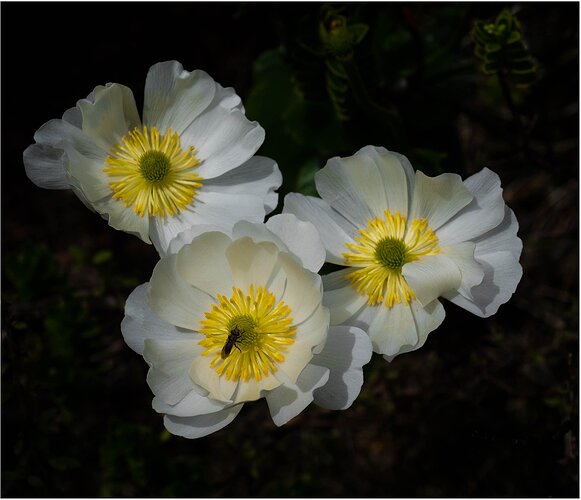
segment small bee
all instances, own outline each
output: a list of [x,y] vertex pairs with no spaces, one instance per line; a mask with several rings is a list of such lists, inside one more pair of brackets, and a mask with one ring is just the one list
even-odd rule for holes
[[230,354],[234,346],[240,351],[236,343],[243,332],[236,327],[234,327],[230,332],[221,352],[221,358],[223,359],[227,358]]

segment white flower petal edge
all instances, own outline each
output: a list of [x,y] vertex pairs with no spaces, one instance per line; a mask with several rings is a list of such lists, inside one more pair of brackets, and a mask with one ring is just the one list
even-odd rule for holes
[[326,250],[326,261],[348,267],[324,277],[324,304],[331,309],[331,325],[351,325],[364,329],[371,338],[374,350],[390,361],[398,354],[420,348],[425,342],[428,334],[442,323],[445,313],[438,297],[443,297],[483,318],[495,313],[501,305],[509,300],[522,276],[522,268],[518,262],[523,244],[517,236],[518,224],[512,211],[505,205],[498,175],[486,168],[463,181],[457,174],[443,174],[433,178],[414,171],[406,158],[383,148],[366,146],[349,158],[332,158],[316,176],[316,183],[321,199],[292,193],[285,197],[283,212],[295,214],[299,219],[312,222],[319,231]]
[[[122,328],[124,339],[132,349],[141,354],[150,366],[147,381],[154,395],[152,405],[154,410],[165,414],[164,424],[170,432],[188,438],[201,437],[221,429],[233,420],[245,403],[265,397],[275,425],[283,425],[313,402],[326,408],[343,409],[349,407],[360,392],[363,379],[362,367],[369,361],[372,352],[370,339],[361,331],[352,327],[329,328],[329,311],[322,304],[323,297],[321,279],[316,273],[323,262],[324,248],[314,227],[289,214],[272,217],[269,225],[240,221],[230,230],[205,231],[191,227],[177,236],[168,247],[172,252],[163,257],[154,270],[150,282],[136,288],[127,301]],[[246,357],[247,345],[260,335],[259,321],[266,321],[268,336],[279,335],[254,346],[273,361],[274,370],[259,377],[255,375],[259,361]],[[230,341],[233,323],[237,331],[235,340]],[[256,314],[254,322],[249,323],[249,314]],[[224,355],[227,344],[231,349]],[[269,351],[262,345],[271,345]]]
[[[321,352],[313,357],[313,363],[328,368],[330,371],[328,383],[314,391],[314,403],[327,409],[340,410],[349,408],[359,394],[363,383],[363,366],[370,361],[372,353],[372,346],[369,338],[363,330],[354,327],[341,326],[329,328],[329,339]],[[352,356],[348,359],[342,356],[342,352],[351,352]]]
[[72,189],[87,207],[99,213],[114,228],[137,236],[147,243],[153,242],[160,255],[164,255],[171,240],[180,232],[196,225],[216,225],[229,229],[239,220],[259,222],[276,207],[282,178],[276,162],[268,158],[254,156],[264,139],[264,131],[258,123],[247,120],[240,99],[231,88],[223,88],[203,71],[186,72],[178,61],[168,61],[151,66],[146,79],[143,120],[139,116],[131,89],[118,84],[99,86],[86,98],[78,101],[76,107],[64,112],[62,119],[48,121],[34,136],[36,143],[24,150],[23,159],[27,176],[40,187],[51,189]]

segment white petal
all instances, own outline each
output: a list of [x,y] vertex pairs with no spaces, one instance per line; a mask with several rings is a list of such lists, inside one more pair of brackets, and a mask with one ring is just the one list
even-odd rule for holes
[[281,253],[278,257],[278,261],[288,277],[285,290],[282,298],[289,306],[292,310],[292,316],[294,320],[294,324],[298,324],[304,321],[312,314],[322,301],[322,286],[321,277],[317,274],[310,272],[303,268],[296,258],[288,254]]
[[220,402],[199,394],[196,390],[193,390],[175,405],[169,405],[165,403],[157,397],[154,397],[152,404],[153,409],[158,412],[180,417],[186,417],[202,415],[219,411],[227,407],[226,403]]
[[478,262],[483,266],[485,275],[481,284],[471,289],[472,301],[459,293],[455,294],[451,292],[444,295],[447,299],[480,317],[488,317],[496,313],[499,307],[510,299],[522,277],[522,268],[517,260],[509,251],[482,255],[477,257]]
[[460,270],[461,274],[461,282],[458,291],[467,297],[471,298],[470,289],[480,284],[484,277],[484,271],[481,265],[475,259],[475,244],[471,242],[463,242],[446,249],[446,256],[453,260]]
[[134,128],[141,125],[134,98],[130,89],[122,85],[116,84],[109,84],[105,87],[98,87],[93,91],[94,104],[85,99],[78,102],[83,118],[82,131],[100,147],[107,151],[120,142],[121,138]]
[[412,346],[418,344],[418,333],[410,305],[405,303],[399,303],[389,309],[383,305],[372,306],[376,308],[375,315],[369,325],[367,331],[371,339],[374,351],[384,355],[394,356],[405,346]]
[[504,203],[499,177],[493,172],[486,168],[464,180],[464,184],[474,196],[473,200],[437,231],[437,235],[441,246],[445,247],[477,237],[499,225],[504,216]]
[[277,426],[283,425],[296,416],[313,401],[313,391],[327,382],[329,377],[329,369],[324,367],[313,365],[307,365],[299,377],[296,386],[283,385],[267,393],[266,398],[272,419]]
[[42,188],[53,189],[70,189],[66,171],[64,166],[66,161],[65,152],[61,149],[56,149],[50,146],[45,146],[41,144],[32,144],[23,152],[23,160],[26,174],[33,183]]
[[213,99],[216,91],[216,85],[213,79],[204,71],[198,70],[191,72],[185,71],[180,63],[176,61],[167,61],[153,65],[148,72],[145,85],[144,112],[144,124],[148,126],[155,126],[164,134],[169,128],[180,134],[209,106]]
[[204,312],[209,311],[214,302],[212,298],[202,291],[191,286],[181,277],[176,267],[177,256],[171,255],[159,261],[153,270],[148,293],[148,302],[153,311],[161,318],[174,325],[192,330],[199,330],[200,321],[204,318]]
[[344,264],[344,259],[342,255],[347,249],[345,245],[348,243],[354,243],[353,237],[357,234],[357,228],[335,211],[324,201],[314,197],[306,196],[295,193],[290,193],[285,197],[283,213],[293,213],[301,220],[311,222],[316,227],[320,234],[321,239],[326,249],[327,254],[326,261],[336,264]]
[[322,170],[318,171],[315,175],[315,183],[320,196],[331,207],[357,227],[365,227],[369,219],[382,214],[387,205],[381,177],[374,162],[365,156],[360,155],[346,158],[335,157],[330,159]]
[[324,294],[323,299],[324,305],[329,308],[331,316],[331,325],[339,325],[346,321],[358,312],[365,304],[366,298],[357,292],[346,277],[347,274],[353,272],[353,268],[347,268],[329,274],[322,277]]
[[418,301],[423,305],[427,305],[445,292],[457,289],[461,282],[461,273],[458,267],[452,259],[444,254],[437,254],[422,257],[418,260],[405,264],[402,269],[402,273]]
[[424,345],[429,333],[435,330],[443,321],[445,317],[445,312],[443,307],[439,300],[435,300],[424,308],[416,301],[411,301],[410,306],[414,319],[418,340],[416,344],[410,344],[402,345],[399,351],[392,355],[384,355],[384,359],[391,362],[397,355],[419,349]]
[[230,404],[234,402],[234,395],[239,383],[229,380],[224,376],[219,376],[214,368],[210,367],[211,358],[207,356],[198,356],[193,360],[189,369],[189,377],[193,382],[207,391],[209,397],[215,400]]
[[147,302],[147,290],[150,283],[144,283],[136,288],[129,296],[125,305],[125,315],[121,325],[122,334],[125,341],[132,350],[143,355],[144,341],[148,339],[184,340],[191,338],[191,332],[180,330],[174,326],[162,320],[152,311]]
[[240,98],[232,87],[228,87],[224,88],[220,84],[216,82],[216,92],[213,101],[211,105],[217,105],[229,110],[236,108],[244,113],[244,107],[242,103]]
[[191,439],[202,437],[208,435],[221,429],[233,421],[241,409],[243,405],[237,405],[228,408],[221,411],[204,415],[189,417],[182,417],[167,415],[164,418],[164,424],[169,433]]
[[181,215],[181,219],[190,225],[207,224],[211,224],[230,229],[238,220],[248,220],[252,222],[263,222],[265,216],[265,212],[263,200],[256,196],[241,194],[214,192],[202,188],[198,193],[193,206],[187,208]]
[[383,216],[383,210],[388,209],[393,213],[400,212],[403,216],[407,216],[409,201],[411,197],[415,179],[415,173],[411,165],[405,156],[389,151],[382,147],[366,146],[359,151],[356,155],[365,155],[372,159],[378,167],[379,171],[387,205],[377,215]]
[[[151,238],[159,252],[158,245],[161,247],[167,245],[165,252],[160,252],[161,257],[168,255],[177,253],[183,246],[192,242],[194,238],[205,232],[221,232],[230,235],[231,231],[226,230],[223,228],[213,225],[200,225],[192,226],[180,232],[167,243],[166,242],[171,229],[165,229],[165,226],[161,226],[155,230],[159,232],[157,237],[155,237],[155,232],[152,231]],[[165,232],[162,240],[161,230],[162,231],[161,227],[163,227]]]
[[337,410],[348,408],[359,394],[363,383],[363,372],[362,367],[370,361],[372,354],[372,346],[368,335],[362,330],[354,327],[342,326],[330,327],[324,350],[313,357],[312,363],[329,368],[330,374],[328,382],[314,392],[314,402],[321,407]]
[[191,285],[205,292],[214,298],[219,294],[231,296],[233,279],[225,255],[226,248],[232,243],[231,238],[225,234],[220,232],[203,233],[189,244],[183,247],[176,257],[176,271],[178,275]]
[[254,156],[240,166],[227,172],[220,176],[204,182],[204,189],[212,192],[235,195],[248,195],[260,198],[263,201],[265,213],[269,213],[276,208],[278,201],[278,194],[274,191],[279,188],[282,183],[282,176],[278,167],[275,161],[265,157],[259,156]]
[[481,284],[472,288],[469,294],[461,292],[457,294],[450,293],[445,295],[449,300],[481,317],[487,317],[496,313],[499,307],[510,299],[522,277],[522,268],[518,262],[522,249],[522,242],[516,235],[519,226],[511,209],[505,207],[505,217],[500,225],[475,240],[475,258],[484,268],[485,276]]
[[[295,383],[297,379],[305,367],[312,359],[314,352],[322,348],[327,337],[329,326],[329,313],[326,308],[319,306],[310,316],[309,318],[297,326],[295,341],[286,351],[284,361],[280,362],[278,366],[280,371],[275,374],[281,381]],[[285,377],[280,377],[280,372],[284,373]]]
[[250,237],[255,243],[266,242],[274,243],[280,251],[289,252],[287,245],[273,232],[268,229],[266,224],[262,223],[254,223],[247,221],[239,221],[234,226],[232,230],[232,239],[235,240],[245,237]]
[[504,213],[504,218],[499,225],[487,233],[474,240],[476,244],[475,256],[478,257],[490,253],[494,253],[500,251],[509,251],[517,261],[519,259],[522,251],[522,241],[517,237],[517,233],[519,226],[513,211],[509,208],[505,206]]
[[94,203],[94,208],[100,213],[108,216],[108,221],[110,226],[118,230],[124,231],[133,234],[137,236],[147,243],[151,243],[149,236],[149,229],[150,223],[148,217],[142,217],[135,213],[131,208],[125,207],[124,203],[118,200],[110,198],[98,201]]
[[456,174],[445,173],[435,177],[429,177],[417,170],[409,220],[420,218],[428,219],[429,227],[435,231],[454,216],[458,212],[472,201],[473,196],[470,192],[464,185],[460,177]]
[[209,179],[217,177],[241,165],[253,156],[264,140],[264,131],[257,122],[250,122],[239,109],[228,110],[220,106],[211,106],[182,133],[182,144],[194,146],[197,151],[197,157],[203,160],[198,167],[198,174],[204,179]]
[[292,214],[280,214],[270,218],[266,223],[266,227],[280,238],[294,255],[300,258],[305,268],[316,273],[321,268],[325,261],[325,250],[318,232],[314,225],[309,222],[301,221]]
[[144,344],[143,356],[151,366],[147,376],[147,382],[154,394],[166,404],[175,405],[193,390],[193,383],[189,375],[189,369],[194,359],[199,356],[202,349],[198,344],[200,335],[197,335],[198,339],[177,341],[173,340],[165,340],[147,339]]
[[67,155],[68,159],[67,166],[71,176],[76,179],[86,198],[93,205],[102,200],[108,199],[112,196],[113,192],[109,185],[110,179],[105,173],[103,169],[103,163],[98,160],[86,157],[73,148],[67,148]]
[[244,293],[248,292],[250,285],[259,286],[266,286],[269,281],[277,263],[279,251],[275,244],[268,242],[255,243],[248,237],[244,237],[233,242],[226,251],[226,256],[228,260],[232,274],[234,286],[239,287]]

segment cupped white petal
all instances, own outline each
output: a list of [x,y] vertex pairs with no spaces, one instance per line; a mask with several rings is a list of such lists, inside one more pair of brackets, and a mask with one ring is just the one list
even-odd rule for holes
[[211,358],[201,356],[193,360],[189,371],[191,379],[199,386],[208,391],[208,397],[226,403],[238,403],[257,400],[261,397],[261,391],[270,390],[278,387],[281,383],[275,375],[271,374],[264,376],[260,381],[253,378],[247,381],[241,380],[229,380],[223,375],[218,375],[215,368],[210,367]]
[[279,370],[275,375],[282,382],[288,382],[295,383],[305,367],[312,359],[314,353],[322,349],[329,329],[329,311],[325,308],[319,305],[308,319],[296,326],[296,333],[294,342],[285,352],[283,361],[278,364]]
[[112,195],[112,190],[109,184],[110,180],[104,172],[102,161],[84,156],[74,148],[68,147],[66,152],[68,159],[67,165],[70,175],[77,180],[87,200],[93,205],[102,200],[109,199]]
[[415,261],[405,264],[402,269],[403,275],[417,299],[422,305],[426,305],[446,292],[457,289],[460,285],[462,277],[460,270],[453,259],[444,254],[437,254],[425,256]]
[[322,302],[322,286],[321,277],[317,274],[310,272],[303,268],[297,258],[289,254],[281,253],[278,256],[278,262],[286,274],[287,278],[286,287],[282,299],[292,310],[292,316],[294,320],[294,324],[299,324],[308,318]]
[[[264,212],[269,213],[276,208],[278,201],[278,194],[274,191],[279,188],[282,183],[282,176],[278,167],[275,161],[269,158],[260,156],[254,156],[243,164],[215,178],[209,179],[204,183],[204,190],[212,192],[238,196],[241,194],[257,197],[261,199],[264,205]],[[264,216],[261,211],[262,218]]]
[[447,299],[475,314],[482,317],[488,317],[496,313],[499,307],[510,299],[522,277],[523,272],[519,260],[522,249],[522,241],[517,237],[518,223],[512,210],[505,206],[505,215],[503,221],[495,228],[473,241],[476,245],[474,255],[476,260],[483,268],[485,274],[481,283],[470,289],[470,295],[460,290],[460,293],[449,293],[444,295]]
[[[370,316],[370,321],[367,330],[373,345],[373,349],[376,353],[392,356],[398,354],[404,346],[410,346],[418,344],[418,333],[413,314],[410,305],[405,303],[394,304],[393,308],[387,308],[383,305],[373,306],[376,310]],[[365,317],[362,314],[360,318]]]
[[304,369],[297,380],[296,385],[283,385],[266,393],[265,396],[274,423],[278,426],[282,426],[297,415],[313,401],[313,391],[319,387],[323,386],[329,379],[329,369],[325,367],[309,364]]
[[145,85],[143,122],[145,126],[156,127],[164,134],[169,128],[180,134],[209,106],[215,96],[216,85],[213,79],[204,71],[196,70],[190,73],[177,61],[167,61],[153,65],[148,72]]
[[115,229],[127,232],[135,235],[147,243],[151,243],[149,236],[150,221],[148,217],[141,217],[132,210],[125,207],[124,203],[118,200],[111,198],[105,198],[107,199],[95,201],[93,205],[95,210],[108,220],[109,225]]
[[202,348],[198,344],[200,335],[192,333],[192,340],[169,340],[145,339],[143,357],[151,365],[147,377],[147,381],[153,393],[163,402],[170,405],[175,405],[193,390],[193,383],[188,372],[193,361],[201,355]]
[[32,144],[23,152],[23,160],[27,176],[33,183],[42,188],[53,189],[70,189],[70,185],[65,167],[67,159],[65,153],[62,149],[56,149],[48,145],[36,144]]
[[266,223],[266,227],[283,241],[290,251],[300,259],[304,267],[309,270],[316,273],[321,268],[325,261],[326,252],[318,231],[312,223],[299,220],[294,214],[281,214],[271,217]]
[[204,313],[209,310],[214,301],[209,295],[186,282],[177,269],[177,255],[171,255],[159,261],[153,271],[148,292],[148,302],[152,310],[162,319],[174,325],[191,330],[199,330],[200,321],[204,319]]
[[438,229],[472,201],[473,196],[462,182],[460,175],[447,173],[434,177],[428,176],[417,170],[415,180],[414,189],[409,218],[410,220],[423,218],[427,219],[430,228],[434,231]]
[[238,194],[230,193],[213,192],[202,188],[198,192],[194,204],[189,207],[180,214],[180,219],[189,225],[210,224],[230,228],[239,220],[248,220],[252,222],[263,222],[265,216],[265,212],[263,200],[256,196],[246,194],[242,192]]
[[363,382],[363,371],[362,367],[370,361],[372,354],[372,344],[367,334],[362,329],[346,326],[330,327],[324,349],[313,357],[312,364],[329,368],[330,374],[328,382],[323,386],[314,391],[314,403],[328,409],[338,410],[350,407],[360,392]]
[[129,296],[125,305],[125,316],[121,323],[121,330],[124,340],[130,348],[139,354],[143,354],[145,339],[186,340],[191,338],[191,332],[187,331],[181,330],[161,319],[152,311],[147,302],[147,290],[150,283],[144,283],[136,288]]
[[481,255],[477,259],[484,269],[485,275],[481,284],[471,289],[471,299],[465,297],[461,294],[451,292],[444,294],[445,298],[480,317],[488,317],[496,313],[499,307],[510,299],[522,277],[522,268],[518,261],[509,251]]
[[359,311],[364,305],[367,299],[356,290],[346,276],[354,271],[352,268],[346,268],[329,274],[322,277],[323,287],[324,292],[323,299],[323,303],[330,311],[331,325],[339,325],[345,322]]
[[439,300],[434,300],[433,302],[424,307],[416,301],[410,302],[410,307],[414,320],[418,341],[414,344],[403,344],[397,353],[391,355],[387,354],[383,356],[386,360],[391,362],[397,355],[416,350],[422,347],[426,341],[429,333],[438,328],[445,318],[445,310]]
[[226,255],[230,267],[234,285],[247,293],[251,284],[255,287],[260,286],[266,286],[269,282],[278,260],[279,251],[275,244],[268,242],[255,243],[250,237],[245,237],[234,241],[226,250]]
[[183,417],[168,415],[164,416],[164,424],[167,430],[172,434],[191,439],[199,438],[215,432],[221,429],[233,421],[241,409],[243,405],[235,405],[220,411],[203,415],[188,417]]
[[493,229],[487,233],[474,240],[476,245],[475,254],[476,257],[500,251],[509,251],[517,261],[519,259],[523,248],[522,241],[517,236],[519,226],[514,213],[511,209],[505,206],[504,209],[504,217],[501,223]]
[[[167,244],[167,238],[176,228],[167,230],[158,228],[154,232],[152,229],[152,240],[160,253],[161,257],[172,254],[176,254],[184,246],[192,242],[194,238],[206,232],[221,232],[230,235],[232,231],[215,225],[203,225],[190,226],[176,234]],[[167,232],[163,233],[166,236],[162,239],[162,230]],[[165,251],[160,251],[164,246],[166,246]],[[158,234],[157,239],[155,236],[156,232]]]
[[180,417],[186,417],[203,415],[216,412],[224,409],[228,404],[210,398],[205,395],[201,395],[197,390],[192,390],[180,401],[174,405],[169,405],[165,403],[158,397],[154,397],[152,404],[153,409],[159,413],[167,414]]
[[97,145],[107,151],[112,149],[128,131],[141,126],[141,124],[132,91],[123,85],[115,84],[107,84],[107,86],[97,86],[93,92],[94,103],[87,100],[80,100],[78,104],[82,114],[82,131]]
[[90,137],[77,127],[66,121],[58,119],[52,119],[39,128],[33,137],[38,144],[50,146],[57,149],[67,150],[74,149],[82,155],[97,162],[104,163],[109,150],[97,144]]
[[233,240],[227,235],[220,232],[202,233],[189,244],[182,248],[176,257],[176,270],[179,276],[194,287],[203,291],[212,297],[216,297],[218,293],[229,297],[232,291],[233,278],[225,256],[226,250]]
[[182,144],[196,147],[197,155],[202,161],[196,170],[203,179],[210,179],[215,178],[241,165],[254,155],[264,140],[265,132],[257,122],[250,122],[239,109],[228,110],[221,106],[211,106],[198,117],[181,135]]
[[381,184],[385,192],[386,205],[382,210],[379,206],[380,212],[376,215],[380,216],[383,215],[383,210],[388,209],[393,213],[398,212],[407,217],[409,204],[415,180],[415,173],[410,163],[405,156],[389,151],[382,147],[366,146],[359,151],[355,156],[364,155],[372,159],[377,166],[381,177]]
[[382,214],[387,206],[386,198],[381,177],[375,163],[365,155],[359,155],[345,158],[334,157],[329,160],[323,169],[315,173],[315,183],[320,196],[335,210],[357,227],[364,227],[369,219]]
[[254,223],[247,221],[239,221],[234,226],[232,230],[232,239],[235,240],[245,237],[250,237],[255,243],[266,242],[270,242],[275,244],[280,251],[288,252],[289,250],[286,244],[274,232],[270,231],[264,223]]
[[484,270],[481,264],[478,263],[474,257],[476,245],[472,242],[463,242],[446,249],[446,256],[453,260],[458,267],[461,273],[461,282],[457,290],[465,296],[470,298],[471,294],[470,290],[481,283],[484,277]]
[[341,215],[334,210],[323,200],[317,198],[294,193],[290,193],[285,197],[283,213],[291,213],[297,216],[301,220],[310,222],[317,228],[327,253],[326,261],[336,264],[344,264],[345,259],[342,255],[347,249],[345,245],[348,243],[354,243],[353,237],[357,234],[357,228]]
[[497,174],[485,168],[479,172],[466,179],[463,183],[473,195],[474,199],[451,219],[438,229],[437,235],[442,246],[450,246],[457,243],[470,240],[479,236],[499,225],[503,219],[505,205],[502,194],[501,182]]

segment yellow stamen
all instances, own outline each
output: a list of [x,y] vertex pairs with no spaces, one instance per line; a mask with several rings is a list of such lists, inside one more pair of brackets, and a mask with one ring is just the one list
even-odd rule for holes
[[439,254],[438,238],[428,226],[426,219],[415,219],[408,224],[406,218],[398,212],[392,213],[388,210],[384,210],[384,218],[374,218],[369,220],[366,228],[358,230],[359,235],[355,239],[356,243],[345,244],[351,252],[343,253],[345,264],[358,269],[346,275],[353,287],[363,296],[367,296],[367,304],[372,305],[383,303],[388,309],[401,302],[410,303],[415,296],[402,274],[402,269],[405,264],[417,260],[423,256]]
[[[284,301],[277,302],[276,297],[263,287],[255,287],[250,285],[248,295],[235,286],[230,298],[221,295],[217,296],[219,303],[212,305],[212,309],[204,314],[206,319],[201,322],[200,332],[206,337],[198,343],[207,349],[201,355],[212,356],[210,367],[215,369],[219,376],[224,376],[231,381],[248,381],[252,379],[259,381],[278,370],[278,365],[285,359],[284,352],[294,341],[296,329],[292,324],[291,309]],[[225,356],[224,349],[228,343],[231,347],[230,352]]]
[[120,143],[113,147],[105,161],[104,173],[112,179],[109,185],[113,191],[113,197],[122,201],[126,207],[131,207],[140,216],[173,216],[192,203],[203,179],[195,173],[195,167],[201,162],[196,158],[194,146],[182,151],[178,134],[168,129],[165,135],[160,135],[156,127],[143,127],[143,129],[136,128],[121,139]]

